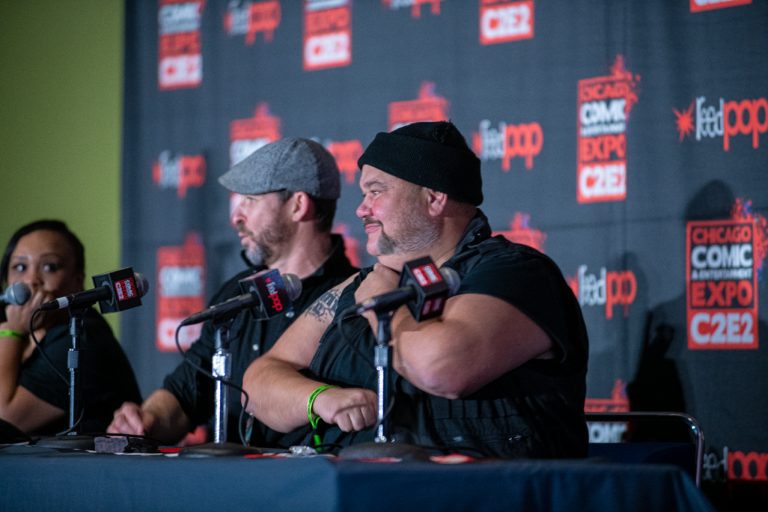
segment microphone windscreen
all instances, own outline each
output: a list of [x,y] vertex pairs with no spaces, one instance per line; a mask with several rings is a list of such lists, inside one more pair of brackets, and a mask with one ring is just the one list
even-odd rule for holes
[[292,301],[299,297],[302,291],[302,284],[300,278],[294,274],[286,273],[281,275],[285,284],[286,292],[290,300]]
[[21,305],[25,304],[31,296],[31,291],[25,283],[21,282],[15,282],[6,290],[5,297],[7,304]]
[[447,267],[442,267],[440,271],[445,281],[448,286],[449,290],[448,296],[453,296],[458,290],[461,284],[461,280],[458,274],[454,269]]
[[149,291],[150,287],[149,283],[146,277],[142,274],[138,272],[135,272],[134,275],[136,283],[137,290],[141,298]]

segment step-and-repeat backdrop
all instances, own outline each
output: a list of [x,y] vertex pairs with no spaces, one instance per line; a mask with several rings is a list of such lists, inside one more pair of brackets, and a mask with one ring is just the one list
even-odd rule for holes
[[[238,240],[228,223],[231,199],[215,178],[256,148],[284,136],[309,137],[321,142],[338,160],[343,188],[334,230],[345,236],[349,256],[361,266],[372,262],[363,249],[364,233],[354,212],[359,200],[357,158],[374,135],[414,121],[452,119],[482,161],[486,212],[496,233],[542,250],[557,261],[583,308],[591,339],[587,411],[680,410],[697,417],[707,438],[704,479],[767,480],[768,448],[768,328],[766,324],[768,225],[768,2],[762,0],[522,0],[186,0],[128,1],[126,15],[124,142],[122,190],[123,262],[148,276],[152,288],[141,307],[122,314],[122,339],[146,395],[181,361],[172,336],[180,320],[204,307],[221,282],[243,269]],[[616,439],[622,427],[593,423],[589,432],[594,441]],[[181,344],[189,345],[200,326],[181,329]]]

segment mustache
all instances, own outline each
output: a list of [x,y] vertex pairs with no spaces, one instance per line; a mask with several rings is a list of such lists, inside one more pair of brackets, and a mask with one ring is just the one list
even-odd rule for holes
[[382,223],[374,218],[369,216],[366,216],[362,218],[363,227],[364,226],[366,226],[370,224],[382,225]]
[[252,236],[252,232],[248,229],[243,225],[243,224],[239,223],[235,226],[235,228],[238,234],[243,234],[247,236]]

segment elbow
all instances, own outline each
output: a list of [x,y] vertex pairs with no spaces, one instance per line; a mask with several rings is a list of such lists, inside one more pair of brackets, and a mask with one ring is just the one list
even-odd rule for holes
[[24,431],[24,427],[19,421],[23,419],[14,411],[9,402],[0,403],[0,422],[4,422],[20,431]]
[[0,422],[4,422],[8,423],[13,424],[10,417],[8,409],[7,404],[0,404]]
[[395,369],[407,380],[417,388],[431,395],[437,396],[448,399],[458,399],[466,396],[477,389],[472,383],[470,374],[464,364],[465,360],[456,358],[447,358],[442,350],[430,350],[423,346],[416,352],[410,352],[402,350],[395,353]]
[[258,380],[262,370],[259,368],[264,364],[266,356],[261,356],[250,363],[250,364],[246,369],[243,375],[242,382],[242,387],[247,393],[251,394],[256,390],[258,390],[259,385]]
[[14,412],[13,408],[11,404],[13,400],[13,395],[8,396],[0,396],[0,419],[8,422],[13,423]]
[[407,378],[415,386],[428,394],[448,399],[458,399],[466,396],[474,391],[465,380],[460,369],[437,368],[436,365],[413,373]]

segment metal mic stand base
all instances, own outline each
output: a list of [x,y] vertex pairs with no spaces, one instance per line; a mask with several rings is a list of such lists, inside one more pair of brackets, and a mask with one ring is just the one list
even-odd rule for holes
[[185,447],[180,451],[179,456],[186,457],[195,457],[199,458],[206,457],[233,456],[240,456],[264,453],[264,450],[254,447],[250,447],[235,443],[227,442],[219,443],[212,442],[202,444],[189,446]]
[[74,434],[43,437],[31,444],[38,447],[77,450],[95,450],[95,442],[93,436]]
[[394,442],[366,442],[352,445],[342,448],[339,453],[339,458],[348,460],[357,459],[367,459],[390,458],[412,461],[430,461],[430,456],[427,450],[418,446],[404,443]]

